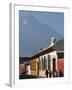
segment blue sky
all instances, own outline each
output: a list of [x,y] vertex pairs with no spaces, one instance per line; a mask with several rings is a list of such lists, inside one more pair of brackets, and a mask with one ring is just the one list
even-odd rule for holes
[[[47,26],[51,27],[54,31],[62,35],[64,35],[64,13],[50,12],[39,12],[35,11],[37,12],[31,11],[26,11],[20,10],[19,13],[19,56],[23,57],[30,56],[37,52],[40,47],[41,42],[39,45],[38,47],[38,44],[38,43],[41,41],[39,41],[36,40],[35,33],[34,32],[36,32],[36,31],[34,28],[36,28],[37,30],[37,26],[38,26],[38,30],[41,26],[42,25],[43,26],[44,24],[44,28],[46,26],[47,28]],[[42,43],[43,44],[46,44],[41,46],[43,47],[47,46],[47,42],[48,42],[46,38],[45,40],[43,36],[43,38],[44,42],[42,42],[41,38],[42,40],[42,37],[38,37],[40,38],[38,39],[41,40]],[[45,35],[45,31],[39,31],[38,33],[39,35],[44,33],[44,37]],[[35,30],[33,30],[33,34],[32,31],[29,29],[33,29]],[[28,40],[27,44],[26,45],[27,38]],[[39,24],[39,25],[36,23],[37,21]],[[31,45],[30,43],[32,42],[33,44]],[[33,26],[30,24],[33,23]],[[30,36],[32,37],[32,39],[29,37]],[[32,33],[32,34],[31,35],[29,33]],[[37,43],[37,44],[35,44],[33,43]],[[33,19],[28,19],[31,18]],[[35,23],[34,21],[35,19]],[[33,38],[34,36],[34,40]],[[47,31],[46,32],[47,34]]]

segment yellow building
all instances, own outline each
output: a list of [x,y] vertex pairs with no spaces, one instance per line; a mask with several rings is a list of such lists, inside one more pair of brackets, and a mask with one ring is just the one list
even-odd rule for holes
[[35,58],[30,61],[30,66],[32,76],[33,75],[39,75],[39,58],[37,58],[39,57]]

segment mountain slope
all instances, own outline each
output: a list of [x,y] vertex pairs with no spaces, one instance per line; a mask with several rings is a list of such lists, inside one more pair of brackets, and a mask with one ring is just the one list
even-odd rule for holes
[[20,50],[19,48],[20,54],[20,56],[31,56],[35,53],[41,48],[44,48],[49,46],[50,42],[52,36],[56,37],[56,40],[59,40],[63,38],[63,36],[59,33],[54,30],[54,29],[47,25],[43,24],[37,20],[37,19],[32,16],[25,16],[27,17],[22,17],[22,19],[20,19],[20,26],[19,26],[21,30],[19,30],[19,38],[20,36],[19,41],[20,44],[19,45]]

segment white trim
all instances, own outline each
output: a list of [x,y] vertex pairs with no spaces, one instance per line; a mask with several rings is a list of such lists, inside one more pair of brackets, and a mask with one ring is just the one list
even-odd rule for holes
[[9,4],[10,8],[10,13],[9,11],[10,15],[10,28],[9,26],[10,30],[10,44],[9,42],[10,46],[9,44],[10,48],[10,61],[9,59],[10,65],[10,72],[9,79],[9,83],[11,87],[15,85],[15,37],[14,24],[14,19],[15,21],[14,16],[14,7],[11,3]]
[[[35,5],[37,6],[32,5],[34,6],[20,4],[20,6],[17,4],[13,4],[11,5],[12,9],[12,15],[11,19],[12,17],[11,25],[12,25],[10,29],[12,30],[11,45],[12,43],[11,48],[12,46],[11,54],[12,58],[11,56],[11,65],[10,63],[11,67],[10,65],[11,69],[11,73],[10,77],[11,75],[10,79],[11,77],[10,81],[11,79],[10,83],[11,81],[10,85],[12,86],[16,85],[17,87],[18,85],[21,86],[19,85],[24,86],[38,85],[42,84],[40,85],[45,85],[46,83],[46,82],[50,84],[51,82],[51,84],[54,83],[65,83],[69,82],[69,60],[68,62],[69,58],[69,53],[66,52],[69,52],[69,42],[68,44],[69,38],[69,33],[70,35],[69,30],[69,14],[68,9],[69,11],[68,7],[63,7],[53,6],[55,7],[51,6],[51,3],[48,7],[48,4],[44,6],[39,6]],[[64,45],[65,49],[64,48],[65,52],[64,50],[65,54],[65,67],[63,68],[65,68],[64,72],[65,70],[64,74],[65,74],[64,78],[59,78],[61,79],[57,78],[51,79],[46,80],[48,79],[43,79],[43,82],[42,79],[35,80],[31,79],[33,80],[19,80],[19,10],[27,10],[38,11],[57,12],[64,12],[64,21],[65,19],[64,24],[65,29],[64,31],[65,35],[64,39],[65,37],[65,47]],[[30,83],[33,82],[33,84]]]

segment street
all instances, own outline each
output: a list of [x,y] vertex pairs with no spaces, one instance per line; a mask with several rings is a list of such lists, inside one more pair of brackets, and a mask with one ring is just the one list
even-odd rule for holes
[[38,76],[34,75],[27,75],[23,74],[19,76],[19,79],[29,79],[38,78]]

